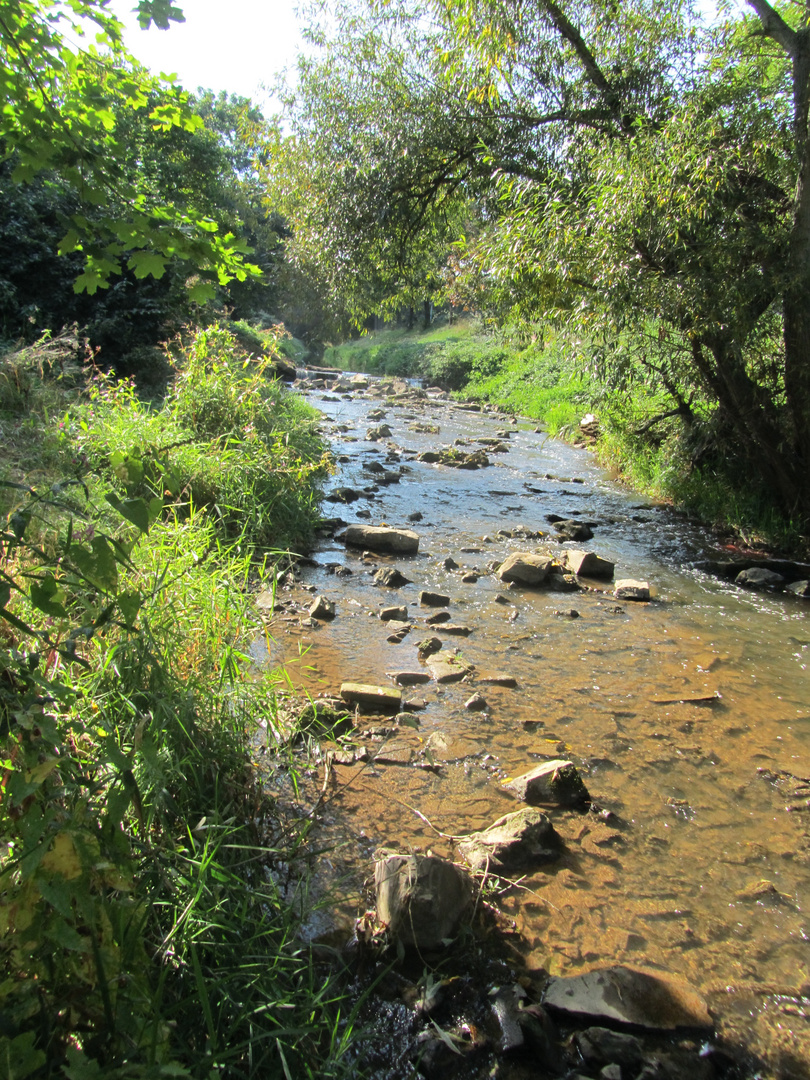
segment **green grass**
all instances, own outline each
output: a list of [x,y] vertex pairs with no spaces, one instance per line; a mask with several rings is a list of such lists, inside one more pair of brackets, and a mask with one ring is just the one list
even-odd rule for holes
[[[279,673],[253,670],[244,647],[260,633],[247,585],[273,579],[271,542],[305,543],[317,515],[318,483],[327,463],[309,411],[244,357],[230,333],[213,327],[178,346],[176,383],[161,406],[140,403],[133,387],[96,373],[80,403],[60,395],[33,354],[10,359],[32,376],[27,395],[5,398],[3,421],[16,436],[31,424],[40,437],[13,441],[15,452],[5,465],[6,512],[0,568],[0,1061],[13,1062],[16,1077],[270,1077],[349,1076],[346,1053],[353,1029],[336,976],[297,939],[302,913],[287,892],[283,876],[308,847],[307,823],[282,819],[251,764],[259,723],[276,724]],[[48,405],[32,410],[35,392]]]

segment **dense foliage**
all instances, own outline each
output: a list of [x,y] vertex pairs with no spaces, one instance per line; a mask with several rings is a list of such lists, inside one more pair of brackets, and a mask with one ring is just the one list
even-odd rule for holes
[[[337,30],[320,63],[307,64],[291,107],[295,129],[285,148],[290,176],[305,161],[310,182],[305,209],[289,208],[296,235],[293,258],[320,253],[333,290],[356,319],[380,306],[394,307],[411,258],[442,250],[445,295],[508,323],[542,320],[588,341],[592,368],[611,384],[639,385],[661,404],[660,419],[678,416],[684,438],[703,449],[694,466],[744,475],[801,527],[810,520],[810,323],[810,211],[807,112],[810,95],[810,12],[803,3],[776,9],[763,0],[750,0],[754,15],[737,14],[709,27],[687,3],[577,1],[564,5],[438,0],[419,7],[398,2],[338,7]],[[419,285],[428,296],[431,280],[423,274]],[[329,216],[314,209],[323,197]]]
[[[3,111],[2,156],[12,165],[11,180],[24,185],[41,176],[53,176],[76,203],[64,219],[59,253],[82,252],[82,266],[74,288],[93,294],[127,269],[137,278],[162,276],[168,264],[179,260],[197,277],[190,287],[195,300],[213,297],[216,285],[259,272],[244,260],[245,245],[233,233],[220,231],[219,224],[193,201],[178,200],[150,185],[130,144],[131,122],[156,132],[197,131],[203,120],[190,109],[184,92],[161,84],[138,66],[121,44],[121,25],[100,0],[4,0],[0,9],[0,102]],[[167,0],[141,0],[139,11],[143,25],[182,17]],[[83,49],[73,46],[72,39],[86,39],[92,31],[95,41]]]
[[0,385],[3,429],[23,448],[28,483],[4,479],[0,560],[0,1071],[8,1077],[286,1076],[335,1075],[348,1026],[338,1035],[334,985],[295,938],[298,916],[281,873],[306,834],[306,824],[280,820],[249,763],[258,725],[276,723],[275,675],[253,672],[244,647],[260,630],[245,590],[247,575],[260,572],[255,550],[303,541],[316,518],[318,483],[326,464],[310,410],[241,355],[232,336],[217,328],[193,336],[177,350],[177,384],[161,410],[147,410],[128,386],[98,373],[86,388],[63,343],[46,343],[6,358]]

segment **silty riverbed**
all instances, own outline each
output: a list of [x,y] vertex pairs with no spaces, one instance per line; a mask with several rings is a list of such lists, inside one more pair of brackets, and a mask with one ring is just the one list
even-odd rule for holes
[[[498,903],[514,924],[516,945],[527,967],[565,976],[616,963],[674,973],[704,992],[722,1034],[745,1043],[778,1074],[810,1062],[810,929],[805,911],[810,879],[810,690],[806,598],[743,589],[695,568],[711,549],[710,537],[666,507],[651,505],[613,479],[586,450],[550,439],[530,422],[460,406],[433,392],[415,398],[412,388],[370,380],[342,393],[310,372],[302,390],[323,415],[323,430],[339,463],[324,510],[349,523],[402,526],[420,535],[417,555],[383,556],[346,546],[337,535],[321,540],[295,582],[280,590],[267,641],[255,654],[285,665],[292,683],[312,696],[337,695],[344,680],[395,687],[393,673],[426,670],[416,647],[434,635],[472,671],[462,682],[405,687],[402,698],[418,705],[419,727],[381,727],[353,735],[366,752],[344,753],[334,764],[322,828],[353,837],[323,860],[343,882],[345,934],[363,902],[359,893],[376,849],[427,852],[459,859],[452,837],[482,828],[518,807],[500,783],[549,758],[567,758],[577,765],[595,802],[611,814],[611,822],[574,810],[549,811],[565,846],[561,858],[528,875]],[[615,578],[647,579],[655,591],[650,603],[618,602],[611,582],[583,579],[581,592],[504,585],[491,571],[513,551],[561,551],[586,549],[615,562]],[[417,458],[446,447],[487,456],[488,466],[465,470]],[[590,525],[594,537],[586,542],[561,540],[547,519],[549,515]],[[450,624],[427,625],[438,609],[419,605],[421,589],[449,595]],[[411,630],[398,641],[378,613],[387,606],[406,606]],[[315,593],[335,602],[335,617],[319,621],[306,615]],[[385,566],[398,567],[410,582],[397,588],[381,586],[372,575]],[[482,708],[464,707],[476,692],[485,700]],[[485,681],[505,674],[514,687]]]

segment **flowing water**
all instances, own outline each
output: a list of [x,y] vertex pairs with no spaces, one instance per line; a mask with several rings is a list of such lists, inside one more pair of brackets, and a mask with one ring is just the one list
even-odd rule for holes
[[[373,850],[382,847],[454,855],[452,836],[479,829],[519,806],[499,789],[499,781],[550,757],[570,757],[580,768],[594,801],[617,816],[618,828],[573,811],[553,810],[554,824],[566,843],[563,858],[522,880],[498,902],[514,922],[516,945],[528,967],[566,975],[614,962],[679,973],[707,995],[722,1032],[745,1041],[777,1075],[802,1075],[810,1061],[810,926],[806,912],[810,882],[810,640],[806,600],[742,590],[691,568],[709,547],[707,537],[665,507],[647,505],[606,473],[587,451],[548,439],[526,422],[511,426],[502,415],[469,412],[441,400],[383,405],[393,438],[375,443],[364,438],[380,398],[317,392],[308,397],[324,413],[324,429],[342,463],[333,484],[368,490],[375,477],[362,466],[389,458],[386,469],[406,466],[400,481],[336,510],[348,523],[370,510],[369,523],[412,527],[421,535],[418,556],[368,558],[332,539],[321,542],[300,584],[336,601],[337,618],[313,625],[299,614],[312,597],[296,585],[272,623],[271,661],[285,661],[293,681],[313,695],[337,693],[344,679],[393,686],[387,672],[418,669],[417,643],[442,627],[427,627],[417,592],[426,588],[449,594],[453,621],[473,628],[467,638],[445,638],[476,669],[469,682],[415,687],[403,696],[423,700],[419,730],[394,728],[383,742],[386,764],[339,765],[324,814],[326,826],[352,830],[353,843],[332,861],[349,875],[346,915],[354,916]],[[513,552],[547,544],[499,535],[520,525],[548,532],[550,548],[585,547],[617,563],[615,576],[647,579],[656,591],[651,603],[617,603],[605,582],[576,594],[505,587],[486,568]],[[468,439],[467,451],[506,430],[509,453],[490,455],[491,467],[465,471],[415,461],[416,453]],[[547,513],[594,523],[593,539],[584,544],[555,544]],[[400,644],[388,643],[380,607],[406,603],[416,627]],[[374,585],[373,569],[395,564],[414,582],[395,591]],[[499,673],[516,677],[517,689],[478,683],[479,677]],[[477,688],[488,702],[484,712],[469,712],[464,704]],[[416,421],[439,425],[440,434],[412,431]],[[481,571],[477,582],[461,582],[464,572]],[[380,753],[379,736],[359,737]],[[449,555],[461,569],[442,568]]]

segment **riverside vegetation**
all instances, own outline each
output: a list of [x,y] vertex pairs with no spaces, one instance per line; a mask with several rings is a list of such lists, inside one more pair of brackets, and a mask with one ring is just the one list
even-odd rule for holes
[[69,334],[5,356],[0,374],[3,527],[0,537],[0,816],[3,844],[0,854],[0,1075],[6,1077],[337,1076],[352,1029],[333,978],[295,938],[301,909],[281,871],[307,844],[307,823],[282,820],[251,768],[251,746],[260,720],[274,730],[278,673],[254,670],[243,649],[258,627],[245,587],[272,576],[279,553],[308,540],[317,516],[320,483],[330,465],[312,409],[265,373],[267,361],[248,358],[225,328],[215,326],[180,337],[170,348],[174,377],[162,402],[141,402],[132,384],[94,370],[84,379]]
[[693,403],[693,415],[689,425],[654,380],[641,379],[638,366],[628,361],[622,378],[608,377],[600,361],[602,354],[592,341],[540,324],[509,332],[488,327],[482,320],[465,316],[450,323],[441,316],[430,329],[408,330],[395,327],[364,335],[327,350],[324,360],[342,369],[419,379],[453,393],[456,398],[487,403],[541,423],[551,437],[582,441],[581,418],[591,411],[598,417],[598,433],[593,448],[602,462],[615,470],[640,492],[666,501],[713,526],[718,533],[742,544],[771,546],[805,556],[808,542],[799,523],[780,514],[764,492],[743,473],[734,447],[725,444],[718,426],[722,420],[708,404]]

